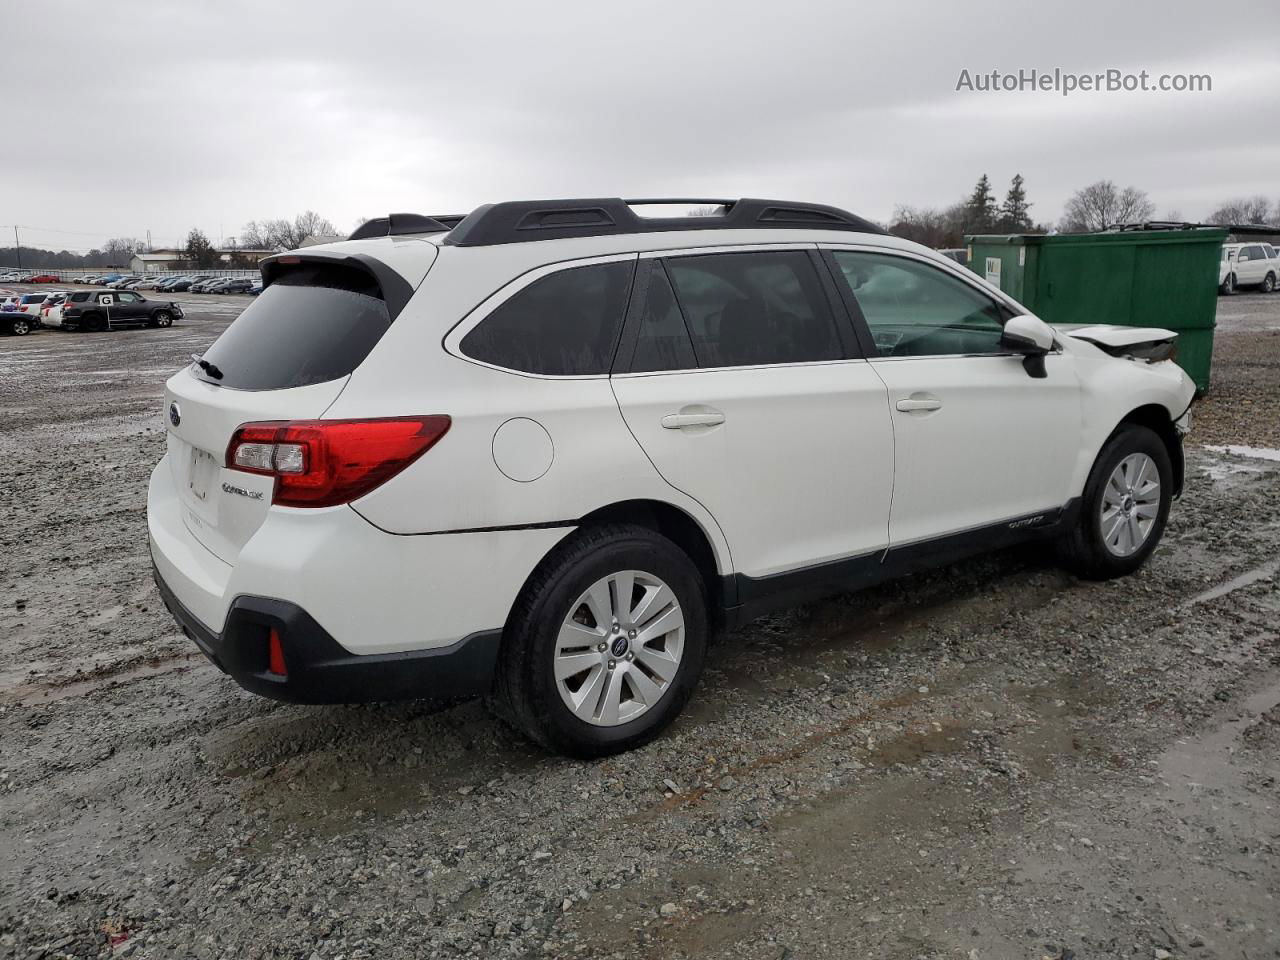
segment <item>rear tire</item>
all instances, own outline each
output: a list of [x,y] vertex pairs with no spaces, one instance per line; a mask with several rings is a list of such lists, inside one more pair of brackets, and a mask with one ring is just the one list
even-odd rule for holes
[[555,549],[526,584],[508,619],[496,674],[494,707],[519,730],[548,749],[583,759],[623,752],[652,740],[675,719],[691,696],[702,670],[708,630],[705,586],[696,566],[676,544],[646,527],[620,524],[579,531]]
[[96,313],[92,313],[84,316],[81,321],[79,328],[86,331],[96,333],[108,331],[108,323],[106,319],[102,314]]
[[1159,436],[1147,427],[1126,423],[1111,437],[1098,456],[1086,482],[1080,512],[1074,526],[1058,543],[1062,564],[1083,579],[1104,580],[1126,575],[1138,570],[1156,548],[1162,536],[1172,500],[1173,470],[1167,450]]

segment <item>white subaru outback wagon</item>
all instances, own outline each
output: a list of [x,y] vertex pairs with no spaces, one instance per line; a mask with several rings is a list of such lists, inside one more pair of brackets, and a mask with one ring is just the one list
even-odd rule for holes
[[167,452],[149,481],[149,533],[157,581],[169,610],[209,658],[248,690],[273,698],[316,703],[485,695],[535,741],[575,756],[606,755],[650,740],[683,709],[699,677],[710,632],[785,605],[1026,539],[1050,540],[1078,574],[1101,579],[1134,572],[1154,550],[1183,480],[1181,441],[1195,387],[1172,359],[1173,333],[1109,327],[1057,331],[953,261],[832,206],[757,200],[720,201],[718,216],[643,217],[639,200],[595,199],[491,204],[462,217],[391,216],[366,223],[350,240],[275,256],[263,263],[264,291],[201,357],[166,383]]

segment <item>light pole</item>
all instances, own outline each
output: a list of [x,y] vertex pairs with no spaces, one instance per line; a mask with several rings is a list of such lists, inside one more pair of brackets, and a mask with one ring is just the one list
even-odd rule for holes
[[18,225],[14,224],[15,248],[15,252],[17,263],[16,265],[18,270],[21,271],[21,257],[18,230]]

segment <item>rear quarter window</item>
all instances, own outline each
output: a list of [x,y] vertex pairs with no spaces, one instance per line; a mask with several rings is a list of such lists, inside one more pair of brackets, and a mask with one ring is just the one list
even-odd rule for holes
[[629,295],[634,265],[633,260],[564,269],[538,279],[498,306],[461,340],[460,349],[467,357],[511,370],[550,376],[585,376],[609,373]]
[[224,374],[220,380],[195,367],[192,373],[208,382],[235,389],[257,391],[293,388],[335,380],[354,372],[392,324],[389,311],[374,277],[359,270],[341,266],[303,264],[270,283],[202,356]]

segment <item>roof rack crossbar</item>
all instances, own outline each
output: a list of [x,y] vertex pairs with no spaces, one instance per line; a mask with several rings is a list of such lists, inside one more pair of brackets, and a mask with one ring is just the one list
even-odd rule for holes
[[[735,200],[692,198],[661,198],[645,199],[595,198],[533,201],[512,201],[480,206],[451,229],[444,243],[457,246],[482,246],[550,239],[693,230],[771,228],[790,229],[827,229],[885,235],[886,231],[875,223],[838,208],[819,204],[746,198]],[[723,206],[723,214],[667,217],[640,216],[631,207],[666,204]]]

